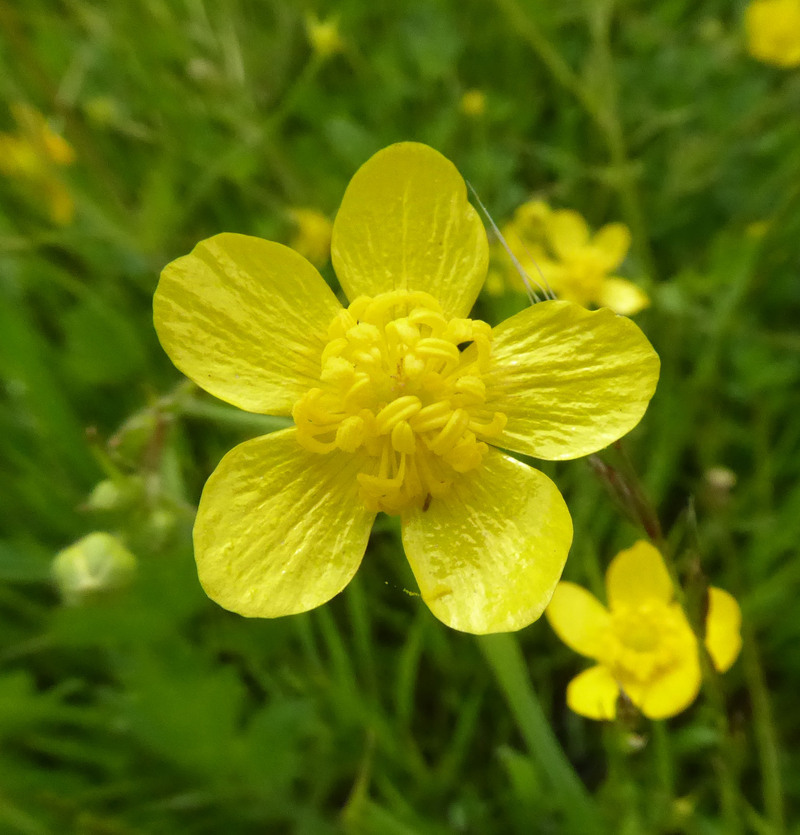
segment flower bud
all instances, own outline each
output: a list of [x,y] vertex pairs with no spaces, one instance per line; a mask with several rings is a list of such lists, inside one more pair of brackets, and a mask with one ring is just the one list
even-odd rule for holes
[[105,532],[93,532],[57,554],[52,565],[53,576],[65,602],[72,606],[125,587],[131,582],[136,568],[136,559],[117,537]]

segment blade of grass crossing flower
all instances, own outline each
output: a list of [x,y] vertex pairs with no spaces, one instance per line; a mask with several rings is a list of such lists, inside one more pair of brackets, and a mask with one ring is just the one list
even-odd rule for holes
[[479,646],[500,687],[529,750],[532,759],[537,762],[556,793],[571,831],[577,833],[603,833],[605,827],[586,788],[574,770],[550,726],[531,683],[517,637],[509,632],[477,637]]

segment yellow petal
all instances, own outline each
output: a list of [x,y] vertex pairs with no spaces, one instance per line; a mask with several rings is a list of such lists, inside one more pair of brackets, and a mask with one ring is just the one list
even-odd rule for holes
[[359,499],[356,475],[360,462],[356,456],[337,452],[321,455],[304,450],[296,441],[296,430],[292,428],[241,443],[224,457],[203,490],[194,530],[194,546],[200,581],[208,595],[223,607],[249,617],[273,617],[306,611],[326,602],[344,588],[360,565],[375,514],[367,511]]
[[579,714],[593,719],[608,720],[614,719],[616,715],[616,705],[619,694],[619,686],[608,669],[598,665],[582,672],[569,683],[567,690],[567,703],[570,709]]
[[672,581],[659,551],[647,541],[640,540],[630,548],[617,554],[610,564],[606,574],[606,584],[609,607],[613,610],[619,607],[636,606],[649,599],[668,603],[672,600],[674,592]]
[[315,268],[302,257],[280,244],[244,235],[225,233],[200,242],[189,255],[176,259],[163,270],[154,298],[154,320],[159,339],[175,365],[204,389],[223,400],[249,411],[288,415],[297,399],[319,380],[321,353],[327,340],[327,326],[342,307]]
[[629,228],[623,223],[612,223],[604,226],[592,237],[592,245],[602,257],[600,262],[605,273],[615,269],[624,261],[631,244],[631,234]]
[[627,316],[634,315],[649,305],[650,301],[646,293],[634,283],[620,277],[607,277],[602,282],[597,300],[600,306],[607,307],[618,314]]
[[474,303],[486,275],[488,264],[488,240],[478,214],[468,202],[465,183],[453,164],[434,149],[418,143],[404,142],[387,147],[371,157],[355,174],[346,191],[333,228],[332,261],[339,280],[351,300],[360,295],[373,295],[395,289],[423,290],[438,298],[446,314],[465,317]]
[[598,658],[610,623],[609,613],[599,601],[585,589],[570,582],[560,582],[556,589],[545,613],[552,627],[562,641],[577,652],[589,657]]
[[427,511],[413,510],[403,521],[404,548],[423,598],[435,616],[453,628],[477,634],[518,630],[536,620],[547,605],[562,571],[572,539],[572,523],[564,501],[554,484],[543,473],[491,449],[479,468],[458,478],[447,495],[432,500]]
[[629,319],[617,316],[608,310],[590,311],[567,301],[547,301],[527,308],[493,329],[491,369],[487,377],[487,409],[505,413],[509,421],[497,445],[540,458],[555,460],[572,459],[595,452],[621,437],[639,422],[655,390],[659,372],[658,356],[640,329]]
[[695,644],[687,645],[686,653],[679,663],[662,676],[656,679],[645,688],[641,696],[630,694],[635,703],[644,715],[652,719],[663,719],[676,715],[688,707],[698,695],[701,681],[701,672]]
[[717,670],[724,673],[732,665],[738,656],[742,645],[740,630],[741,626],[741,611],[738,603],[734,597],[724,590],[712,586],[709,590],[709,608],[706,623],[706,634],[705,643]]
[[588,245],[590,236],[588,225],[582,216],[576,211],[563,209],[555,211],[551,214],[547,223],[550,243],[555,253],[562,258],[567,258]]

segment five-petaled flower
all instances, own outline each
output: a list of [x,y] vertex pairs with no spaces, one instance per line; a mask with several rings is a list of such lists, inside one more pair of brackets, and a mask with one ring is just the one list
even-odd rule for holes
[[[560,298],[586,306],[602,306],[624,315],[636,314],[650,303],[647,295],[635,283],[611,273],[624,262],[631,243],[631,235],[627,226],[621,223],[609,223],[592,235],[585,220],[578,212],[568,209],[553,210],[544,201],[532,200],[517,208],[512,219],[503,229],[503,235],[509,248],[534,284],[545,284]],[[506,254],[498,247],[495,262],[502,267],[512,287],[523,291],[524,283]]]
[[[567,688],[567,703],[573,711],[593,719],[614,719],[621,691],[645,715],[654,719],[668,718],[684,710],[697,696],[701,681],[701,669],[697,640],[680,605],[673,600],[673,584],[659,551],[647,541],[640,541],[613,558],[606,575],[608,609],[582,587],[569,582],[559,582],[546,613],[548,620],[560,638],[574,650],[599,662],[574,678]],[[705,644],[715,668],[723,673],[734,663],[741,648],[741,613],[737,601],[726,591],[710,587],[705,628]]]
[[745,18],[748,51],[755,58],[764,62],[786,68],[800,66],[800,0],[753,0],[746,9]]
[[465,183],[451,162],[425,144],[399,143],[380,151],[361,167],[347,188],[333,227],[332,262],[350,305],[344,308],[313,266],[287,246],[243,235],[221,233],[165,267],[153,302],[158,336],[177,367],[215,396],[250,411],[293,416],[295,426],[242,443],[225,456],[204,487],[193,535],[200,582],[218,604],[247,616],[271,617],[305,611],[324,603],[344,588],[359,567],[377,511],[401,515],[404,548],[424,600],[436,616],[453,628],[476,633],[516,630],[540,616],[561,574],[572,539],[572,522],[562,497],[548,477],[500,449],[553,460],[580,457],[606,446],[638,424],[655,389],[659,359],[637,325],[606,310],[591,312],[565,301],[539,303],[495,327],[467,317],[488,270],[488,242],[483,225],[467,198]]

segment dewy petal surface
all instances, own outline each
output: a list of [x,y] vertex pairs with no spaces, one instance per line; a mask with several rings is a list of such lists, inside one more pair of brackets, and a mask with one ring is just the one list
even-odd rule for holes
[[295,401],[318,381],[320,359],[329,323],[342,306],[312,264],[284,245],[245,235],[224,233],[200,242],[190,254],[177,259],[164,268],[154,299],[154,320],[159,339],[175,365],[206,391],[245,410],[273,414],[289,414]]
[[360,565],[375,514],[367,511],[357,495],[358,456],[336,452],[324,456],[304,450],[296,441],[296,430],[292,428],[244,442],[226,454],[203,489],[194,530],[195,554],[200,580],[209,597],[227,609],[249,617],[274,617],[306,611],[326,602],[344,588]]
[[572,679],[567,688],[566,700],[570,709],[579,714],[593,719],[606,720],[614,719],[616,715],[616,705],[619,694],[619,687],[608,668],[599,665],[590,668]]
[[599,657],[605,634],[610,627],[610,617],[608,611],[590,592],[572,582],[559,582],[545,613],[552,627],[562,641],[577,652],[589,657],[595,658]]
[[730,668],[738,656],[742,645],[741,630],[741,610],[735,598],[727,592],[712,586],[709,590],[709,606],[706,623],[706,646],[717,670],[723,672]]
[[448,494],[432,501],[427,511],[413,510],[403,520],[403,546],[424,600],[436,617],[455,629],[478,634],[517,630],[533,622],[543,611],[562,572],[572,538],[572,522],[558,489],[544,474],[491,448],[480,468],[457,479]]
[[453,164],[433,148],[418,143],[402,142],[388,147],[374,155],[356,172],[347,189],[334,223],[332,243],[332,261],[339,280],[351,301],[362,294],[371,296],[396,289],[423,290],[437,298],[449,316],[462,317],[468,314],[484,281],[488,266],[488,242],[484,227],[477,213],[468,201],[465,182]]
[[614,557],[608,568],[606,575],[606,586],[609,605],[612,610],[627,606],[635,607],[647,599],[668,603],[672,600],[674,592],[672,581],[659,551],[647,541],[640,540],[630,548],[622,551]]
[[635,323],[606,309],[591,311],[567,301],[546,301],[525,309],[494,328],[490,371],[485,378],[487,386],[487,408],[505,413],[509,421],[496,445],[544,459],[557,460],[577,458],[597,451],[624,435],[640,421],[655,390],[660,367],[659,358],[645,336]]

